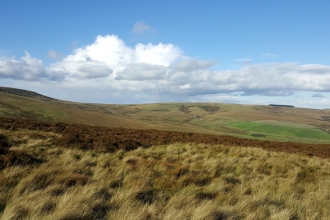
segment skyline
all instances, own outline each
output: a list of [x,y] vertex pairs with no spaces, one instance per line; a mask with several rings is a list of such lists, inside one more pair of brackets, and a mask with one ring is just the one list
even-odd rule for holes
[[329,108],[330,104],[330,11],[330,2],[322,0],[313,2],[307,1],[284,1],[268,2],[257,0],[247,2],[219,1],[202,2],[192,1],[188,4],[183,2],[169,1],[145,1],[141,2],[129,1],[114,2],[106,1],[57,1],[39,2],[31,0],[22,2],[15,1],[3,1],[0,10],[0,24],[4,34],[0,35],[0,86],[12,87],[30,90],[59,99],[82,102],[126,104],[165,102],[218,102],[244,104],[285,104],[309,108]]

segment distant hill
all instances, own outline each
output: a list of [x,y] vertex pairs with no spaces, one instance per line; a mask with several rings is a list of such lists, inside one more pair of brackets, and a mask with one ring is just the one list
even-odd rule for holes
[[298,108],[280,108],[276,106],[246,105],[215,103],[165,103],[124,105],[110,104],[98,104],[80,103],[60,100],[45,96],[31,91],[5,87],[0,87],[0,117],[33,119],[43,121],[52,121],[81,124],[115,127],[164,130],[205,133],[207,134],[228,135],[239,137],[268,140],[310,143],[330,143],[330,110],[325,110]]
[[291,105],[287,105],[275,104],[269,104],[269,106],[278,107],[289,107],[293,108],[296,106]]
[[19,96],[31,98],[35,98],[47,101],[56,100],[56,99],[42,95],[38,93],[32,91],[20,89],[13,88],[7,87],[1,87],[0,85],[0,92],[3,93],[11,94]]

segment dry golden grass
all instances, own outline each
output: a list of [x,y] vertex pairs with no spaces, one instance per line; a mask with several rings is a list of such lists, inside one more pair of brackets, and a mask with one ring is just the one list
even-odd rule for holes
[[81,219],[194,219],[216,220],[227,219],[330,219],[329,205],[330,197],[330,160],[278,152],[270,152],[262,149],[215,146],[200,144],[175,144],[138,149],[131,151],[119,150],[113,153],[102,153],[90,150],[71,149],[52,145],[52,140],[58,138],[58,134],[38,131],[16,131],[0,130],[0,134],[4,134],[13,145],[10,150],[24,151],[37,158],[42,158],[45,162],[21,166],[9,166],[0,171],[0,219],[60,219],[64,220]]

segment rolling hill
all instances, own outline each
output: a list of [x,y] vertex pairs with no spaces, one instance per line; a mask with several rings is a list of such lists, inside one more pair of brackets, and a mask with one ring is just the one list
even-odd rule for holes
[[[330,147],[327,130],[329,126],[329,111],[320,110],[264,106],[233,105],[216,103],[176,103],[137,105],[115,105],[76,103],[54,99],[30,91],[7,88],[0,88],[0,219],[137,219],[141,220],[150,219],[190,219],[194,220],[205,219],[327,219],[330,215],[328,207],[330,192],[328,188],[330,177]],[[288,143],[283,141],[306,142],[304,143]],[[237,138],[232,136],[247,137],[251,139]]]
[[0,117],[31,119],[50,122],[54,121],[79,124],[95,125],[111,127],[115,127],[180,131],[224,135],[265,140],[285,141],[309,143],[330,143],[330,137],[329,130],[330,128],[330,110],[323,110],[299,108],[289,108],[276,106],[246,105],[215,103],[163,103],[147,104],[125,105],[80,103],[60,100],[49,97],[30,91],[4,87],[0,87]]

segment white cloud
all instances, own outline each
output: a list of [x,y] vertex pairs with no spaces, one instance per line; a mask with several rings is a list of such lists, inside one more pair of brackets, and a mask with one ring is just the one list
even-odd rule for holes
[[[171,65],[169,64],[180,58],[182,53],[180,49],[171,44],[164,44],[160,43],[156,45],[148,44],[146,45],[142,44],[138,44],[133,48],[126,46],[125,43],[116,36],[113,35],[109,36],[98,36],[94,43],[77,49],[73,51],[73,54],[69,55],[63,59],[63,61],[52,64],[50,70],[62,71],[67,73],[69,78],[92,78],[107,77],[113,75],[118,79],[124,79],[124,76],[116,75],[125,72],[125,76],[129,79],[138,79],[140,74],[144,66],[146,69],[144,74],[151,71],[149,65],[156,65],[165,67]],[[134,67],[136,71],[132,72]],[[133,77],[132,74],[138,75]],[[154,75],[149,73],[146,75]],[[140,64],[138,65],[131,65],[133,64]],[[96,72],[102,70],[100,73]],[[92,71],[86,71],[87,70],[94,70]]]
[[173,67],[178,70],[180,71],[189,72],[201,69],[206,69],[217,63],[217,61],[205,60],[200,60],[189,58],[185,58],[176,63]]
[[108,67],[105,65],[82,65],[78,67],[78,69],[79,75],[75,76],[78,78],[88,79],[97,78],[103,78],[108,76],[112,74],[113,70]]
[[301,65],[300,68],[301,71],[308,74],[308,73],[319,74],[329,74],[330,72],[330,66],[323,65],[317,64],[304,64],[306,65]]
[[42,61],[32,57],[31,56],[28,52],[25,52],[25,56],[20,59],[21,60],[16,60],[15,57],[11,58],[8,58],[0,60],[0,78],[9,78],[13,79],[30,80],[37,80],[41,78],[47,78],[44,67]]
[[136,22],[132,30],[133,33],[136,33],[141,34],[147,32],[152,32],[152,28],[148,25],[146,24],[142,21],[137,21],[139,22]]
[[122,71],[118,71],[116,79],[121,80],[130,80],[134,81],[147,80],[159,80],[165,78],[167,69],[163,66],[146,64],[147,63],[139,63],[137,64],[131,64],[126,66]]
[[[60,61],[53,63],[48,67],[44,67],[42,61],[32,57],[28,53],[20,59],[12,58],[0,58],[0,78],[39,82],[48,86],[52,80],[59,88],[59,83],[64,87],[71,90],[77,90],[84,98],[98,90],[99,97],[107,96],[119,101],[123,96],[126,100],[140,100],[136,102],[162,101],[201,100],[210,97],[216,100],[241,100],[237,97],[246,99],[254,95],[273,97],[290,97],[297,91],[330,92],[330,66],[315,64],[279,63],[250,64],[237,70],[213,70],[209,68],[217,62],[210,60],[200,60],[183,55],[182,50],[173,44],[138,44],[131,48],[116,36],[112,35],[97,36],[94,42],[86,46],[79,47]],[[223,94],[232,94],[234,93],[242,94],[238,96],[223,96]],[[77,99],[73,96],[72,100]]]
[[297,105],[305,107],[308,107],[313,106],[315,108],[325,109],[329,109],[330,103],[330,99],[326,98],[322,98],[320,99],[310,99],[298,102]]
[[173,62],[179,58],[181,57],[181,53],[182,53],[180,49],[171,44],[164,44],[160,43],[156,45],[148,44],[147,45],[141,44],[137,44],[135,48],[134,54],[134,58],[133,62],[136,63],[145,63],[157,65],[161,65],[168,66]]
[[64,56],[60,53],[54,50],[52,50],[48,52],[48,57],[53,60],[61,60],[63,57]]
[[244,98],[241,97],[231,93],[225,93],[223,94],[214,94],[198,95],[194,96],[189,99],[189,101],[194,102],[213,102],[232,103],[244,103]]

